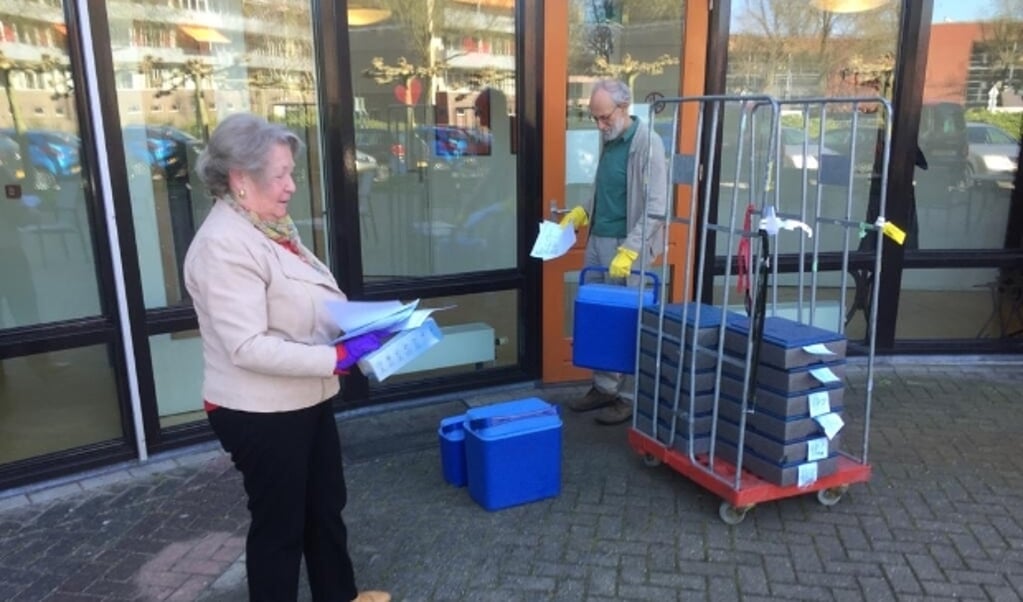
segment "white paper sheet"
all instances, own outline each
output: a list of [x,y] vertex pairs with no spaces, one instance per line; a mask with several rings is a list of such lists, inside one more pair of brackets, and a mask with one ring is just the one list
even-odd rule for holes
[[826,345],[822,344],[812,344],[801,347],[804,351],[813,355],[823,356],[827,356],[836,355]]
[[816,461],[815,462],[799,465],[797,471],[797,487],[805,487],[810,485],[817,481],[818,473],[818,469]]
[[809,415],[812,417],[816,417],[831,412],[829,394],[825,391],[817,391],[809,394],[808,399]]
[[819,368],[811,369],[810,374],[821,383],[826,384],[830,384],[840,382],[840,380],[829,367],[820,367]]
[[562,256],[574,245],[576,240],[575,229],[570,225],[563,228],[558,224],[550,221],[545,221],[540,224],[538,235],[530,254],[532,257],[539,258],[545,261]]
[[829,440],[833,439],[836,434],[844,427],[844,421],[838,413],[830,413],[815,417],[816,422],[821,426]]
[[807,461],[815,461],[827,458],[829,454],[829,441],[825,436],[807,441]]

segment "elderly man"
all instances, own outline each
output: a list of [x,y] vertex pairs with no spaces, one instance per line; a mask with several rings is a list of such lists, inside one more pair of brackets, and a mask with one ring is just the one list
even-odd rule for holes
[[[647,216],[664,214],[667,194],[665,151],[661,138],[636,117],[629,114],[632,96],[629,86],[618,80],[609,79],[596,82],[590,96],[589,111],[602,135],[602,148],[595,179],[595,193],[588,203],[574,208],[563,218],[561,225],[579,227],[590,225],[584,265],[608,267],[608,282],[639,287],[643,279],[631,272],[647,268],[663,247],[663,223]],[[601,409],[595,421],[607,425],[625,422],[632,417],[632,401],[624,397],[626,375],[595,370],[591,389],[583,397],[567,404],[571,410],[581,412]]]

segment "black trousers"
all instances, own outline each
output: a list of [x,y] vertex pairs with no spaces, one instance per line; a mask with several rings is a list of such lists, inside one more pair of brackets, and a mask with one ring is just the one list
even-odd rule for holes
[[246,560],[249,597],[252,602],[288,602],[297,600],[300,564],[304,554],[313,601],[319,602],[349,602],[357,596],[353,567],[347,548],[347,531],[341,515],[347,499],[338,434],[329,399],[311,408],[283,413],[255,413],[219,408],[207,413],[212,428],[243,478],[251,519],[246,545]]

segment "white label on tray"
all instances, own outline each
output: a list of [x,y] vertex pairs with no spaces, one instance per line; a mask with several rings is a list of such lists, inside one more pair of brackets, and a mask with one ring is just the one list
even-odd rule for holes
[[826,345],[822,344],[812,344],[801,347],[807,353],[814,355],[836,355]]
[[833,439],[835,435],[839,432],[844,425],[844,422],[838,413],[830,413],[825,415],[817,416],[815,419],[823,429],[828,439]]
[[840,380],[829,367],[821,367],[810,370],[810,374],[819,381],[824,384],[830,384],[840,382]]
[[797,471],[797,487],[806,487],[816,482],[818,474],[817,466],[816,462],[807,463],[799,465]]
[[821,437],[807,442],[807,461],[815,461],[824,459],[828,457],[829,449],[829,439],[826,437]]
[[832,412],[831,411],[830,407],[829,394],[825,391],[818,391],[809,394],[808,397],[809,414],[811,417],[815,417]]

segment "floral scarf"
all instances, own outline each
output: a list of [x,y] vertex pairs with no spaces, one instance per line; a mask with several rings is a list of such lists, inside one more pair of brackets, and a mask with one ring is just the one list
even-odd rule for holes
[[326,276],[333,276],[323,263],[301,243],[297,228],[289,215],[279,219],[269,220],[263,220],[253,212],[243,207],[230,195],[226,195],[219,200],[224,202],[237,213],[242,216],[261,232],[274,242],[282,244],[292,250],[304,261]]

